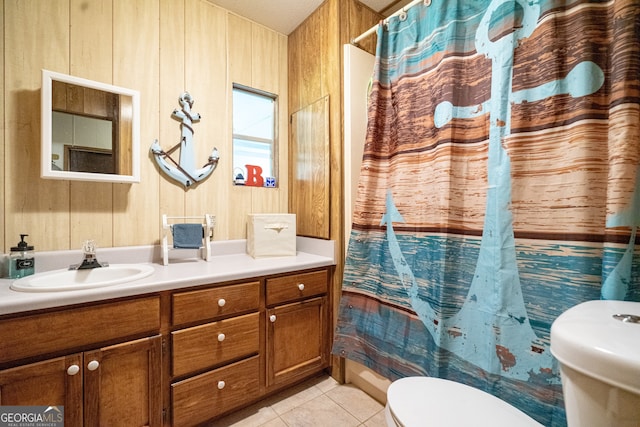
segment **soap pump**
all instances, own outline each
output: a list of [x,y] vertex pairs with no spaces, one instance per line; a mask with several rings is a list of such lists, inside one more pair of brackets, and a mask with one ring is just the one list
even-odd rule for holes
[[24,238],[28,236],[27,234],[20,234],[21,240],[17,245],[11,248],[9,264],[9,279],[15,279],[34,274],[35,270],[34,247],[25,242]]

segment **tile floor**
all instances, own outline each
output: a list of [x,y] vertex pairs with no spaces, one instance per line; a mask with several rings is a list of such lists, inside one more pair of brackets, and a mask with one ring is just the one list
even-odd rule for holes
[[384,406],[361,390],[350,384],[339,385],[332,377],[322,376],[307,381],[277,394],[252,406],[231,414],[210,424],[208,427],[361,427],[386,427],[384,415]]

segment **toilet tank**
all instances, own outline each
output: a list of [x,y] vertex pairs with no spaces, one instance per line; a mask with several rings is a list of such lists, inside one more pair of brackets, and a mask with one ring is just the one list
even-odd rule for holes
[[570,308],[555,320],[551,329],[551,352],[559,362],[567,419],[569,427],[640,427],[640,302],[614,301],[597,300],[585,302]]

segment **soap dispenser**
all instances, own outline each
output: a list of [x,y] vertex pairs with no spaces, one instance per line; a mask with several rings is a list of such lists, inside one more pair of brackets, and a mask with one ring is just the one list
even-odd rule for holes
[[23,240],[28,234],[20,234],[21,240],[17,245],[11,248],[9,263],[9,279],[15,279],[34,274],[35,270],[34,247],[29,245]]

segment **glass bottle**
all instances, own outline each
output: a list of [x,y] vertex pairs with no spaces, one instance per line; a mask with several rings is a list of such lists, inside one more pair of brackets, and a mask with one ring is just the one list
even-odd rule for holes
[[9,279],[15,279],[34,274],[35,270],[34,247],[29,245],[23,240],[28,234],[20,234],[21,240],[17,245],[11,248],[9,264]]

